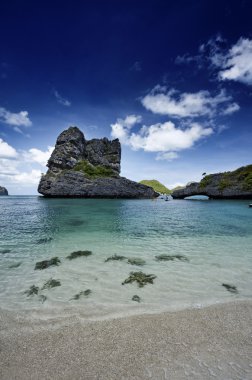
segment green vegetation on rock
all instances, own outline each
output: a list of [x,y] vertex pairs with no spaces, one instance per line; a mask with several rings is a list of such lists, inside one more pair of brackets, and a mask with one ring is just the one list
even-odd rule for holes
[[84,251],[78,251],[72,252],[69,256],[65,257],[70,260],[80,257],[84,256],[85,257],[90,256],[92,253],[92,251],[86,250]]
[[105,166],[99,165],[95,166],[91,164],[86,160],[81,160],[83,161],[79,161],[74,167],[74,170],[83,172],[86,176],[88,178],[93,179],[103,177],[111,177],[115,176],[115,172],[110,168]]
[[[249,165],[244,167],[239,168],[234,171],[224,172],[225,173],[220,173],[220,178],[218,186],[218,188],[221,192],[227,188],[238,186],[243,190],[252,191],[252,165]],[[206,175],[200,182],[199,187],[202,189],[206,188],[208,185],[212,185],[212,180],[214,180],[214,175]]]
[[211,184],[211,175],[206,175],[200,182],[199,186],[202,190],[203,189],[209,185]]
[[150,187],[154,189],[153,190],[159,193],[166,194],[171,194],[171,190],[170,190],[158,181],[156,180],[141,180],[143,181],[138,182],[142,184]]

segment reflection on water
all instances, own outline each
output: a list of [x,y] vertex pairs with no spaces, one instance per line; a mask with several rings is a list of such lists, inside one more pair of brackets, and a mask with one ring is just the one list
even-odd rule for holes
[[[200,201],[182,200],[165,202],[161,200],[114,200],[70,199],[46,199],[42,197],[11,196],[0,199],[0,297],[1,307],[16,309],[42,309],[46,311],[68,309],[73,311],[78,307],[84,307],[89,316],[96,315],[100,316],[118,312],[129,313],[175,309],[198,304],[207,304],[252,296],[252,215],[247,201]],[[134,284],[121,285],[131,271],[140,271],[157,276],[153,285],[149,284],[140,289]],[[105,263],[105,259],[115,254],[144,260],[146,264],[142,266],[132,265],[126,260],[112,260]],[[51,266],[44,270],[34,270],[36,262],[49,259],[57,256],[61,263],[57,266]],[[189,261],[157,261],[155,255],[185,255]],[[92,251],[92,255],[79,257],[71,261],[66,258],[72,251]],[[40,290],[51,278],[60,281],[61,286]],[[238,294],[232,294],[223,287],[222,282],[237,286]],[[33,285],[39,288],[38,293],[28,297],[23,293]],[[141,297],[141,303],[132,301],[134,295]],[[74,296],[81,292],[82,296],[73,301]],[[91,294],[83,295],[90,288]]]

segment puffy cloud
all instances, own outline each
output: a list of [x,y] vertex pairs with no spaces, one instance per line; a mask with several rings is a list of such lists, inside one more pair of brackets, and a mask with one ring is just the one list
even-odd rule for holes
[[138,132],[132,132],[132,127],[142,119],[134,115],[135,124],[132,117],[132,123],[126,126],[125,121],[127,118],[123,120],[118,119],[116,123],[111,125],[112,131],[112,137],[116,137],[120,139],[121,142],[129,146],[134,150],[142,149],[147,152],[154,152],[158,153],[156,159],[159,160],[171,160],[178,157],[177,151],[190,148],[199,140],[212,134],[214,129],[210,128],[206,128],[197,123],[192,123],[184,129],[176,127],[174,123],[170,121],[164,123],[160,123],[149,126],[142,126]]
[[177,128],[173,122],[169,121],[162,124],[161,123],[153,125],[148,128],[144,126],[139,133],[132,133],[129,138],[129,143],[132,148],[136,150],[141,149],[150,152],[173,152],[185,149],[191,148],[194,144],[196,142],[202,138],[208,136],[213,133],[212,128],[205,128],[198,124],[199,123],[194,123],[190,126],[184,130]]
[[65,98],[62,97],[57,90],[54,90],[54,95],[58,103],[62,105],[67,107],[71,106],[71,102]]
[[28,116],[28,112],[26,111],[21,111],[18,113],[13,113],[9,111],[2,107],[0,107],[0,121],[12,126],[17,126],[15,127],[21,126],[28,127],[32,125],[32,123]]
[[38,163],[39,164],[43,166],[46,166],[47,162],[51,155],[53,151],[54,147],[50,146],[49,145],[47,151],[42,151],[36,148],[32,148],[27,151],[23,153],[25,158],[29,161]]
[[136,124],[141,122],[142,118],[141,116],[137,115],[129,115],[124,119],[117,119],[116,123],[112,124],[111,125],[111,134],[112,138],[118,138],[121,142],[122,143],[127,143],[128,139],[129,130]]
[[41,172],[45,169],[46,164],[54,148],[49,146],[46,152],[36,148],[32,148],[27,151],[18,151],[13,147],[1,139],[0,140],[0,177],[2,182],[7,186],[13,184],[19,184],[23,186],[37,185],[41,176]]
[[[167,92],[166,92],[164,88],[156,87],[142,99],[142,103],[145,108],[155,113],[163,115],[169,115],[172,117],[178,117],[182,118],[207,116],[211,117],[218,113],[220,108],[228,105],[232,98],[226,94],[226,90],[222,90],[215,96],[211,96],[210,92],[202,90],[195,93],[184,93],[180,94],[173,89]],[[233,112],[239,108],[233,109]]]
[[20,172],[16,174],[11,177],[11,181],[15,183],[27,185],[33,184],[36,185],[38,184],[41,177],[41,171],[39,170],[33,169],[29,172]]
[[0,158],[16,158],[18,154],[16,150],[6,142],[1,139],[0,137]]
[[232,80],[240,82],[248,85],[252,85],[252,40],[244,38],[240,38],[236,44],[231,47],[227,54],[221,56],[221,59],[217,62],[216,66],[220,67],[219,78],[221,80]]
[[18,161],[14,159],[6,158],[0,158],[0,177],[4,177],[13,176],[13,175],[18,174],[17,165],[18,167]]

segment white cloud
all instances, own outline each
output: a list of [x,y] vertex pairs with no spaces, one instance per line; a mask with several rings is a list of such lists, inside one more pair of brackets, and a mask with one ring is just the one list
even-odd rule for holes
[[50,146],[49,145],[47,151],[42,151],[36,148],[32,148],[27,151],[23,153],[25,158],[29,161],[31,162],[35,162],[43,166],[46,166],[47,162],[51,155],[54,149],[54,147]]
[[60,104],[67,107],[71,106],[71,102],[65,98],[62,97],[57,90],[54,90],[54,95],[59,104]]
[[18,155],[16,150],[6,142],[1,139],[0,137],[0,158],[16,158],[17,156]]
[[31,186],[38,185],[41,174],[42,171],[46,170],[46,164],[54,148],[49,146],[46,152],[36,148],[32,148],[26,151],[18,151],[13,147],[1,139],[0,140],[0,178],[2,183],[8,188],[8,185],[13,186],[16,184],[27,187]]
[[11,179],[12,182],[20,184],[28,185],[32,184],[37,186],[41,177],[41,171],[39,170],[33,169],[29,172],[21,172],[12,176]]
[[156,160],[163,160],[172,161],[172,160],[177,158],[180,156],[175,152],[167,152],[163,153],[158,153],[156,157]]
[[221,60],[218,61],[216,65],[222,69],[219,73],[219,80],[231,80],[240,82],[248,85],[252,85],[252,40],[244,38],[240,38],[235,45],[231,47],[227,54],[221,56]]
[[216,96],[212,96],[209,91],[202,90],[195,93],[184,93],[180,94],[173,89],[166,92],[164,88],[160,88],[155,87],[151,92],[142,99],[142,103],[146,109],[158,114],[165,115],[169,115],[172,117],[178,117],[182,118],[207,116],[211,117],[218,113],[220,108],[227,105],[233,99],[227,95],[225,90],[221,90]]
[[[210,128],[206,128],[197,123],[191,123],[191,125],[183,129],[176,127],[174,123],[170,121],[164,123],[160,123],[149,126],[142,126],[138,132],[132,132],[131,129],[134,124],[132,119],[132,124],[126,126],[125,121],[127,118],[123,120],[118,119],[116,123],[111,125],[112,130],[111,133],[112,137],[118,137],[122,143],[128,145],[134,150],[142,149],[147,152],[154,152],[158,153],[156,159],[159,160],[171,160],[178,157],[177,151],[190,148],[199,140],[212,134],[214,129]],[[135,116],[135,120],[142,120]]]
[[18,174],[17,165],[18,167],[18,161],[14,159],[6,158],[0,158],[0,177],[7,176],[12,176],[16,174]]
[[118,138],[121,142],[122,143],[127,143],[129,130],[136,124],[140,123],[142,119],[142,117],[138,115],[129,115],[124,119],[117,119],[116,123],[110,125],[112,130],[111,133],[112,138]]
[[228,105],[227,108],[222,111],[222,115],[229,115],[237,111],[239,111],[240,107],[237,103],[232,103]]
[[32,123],[28,116],[28,112],[26,111],[21,111],[18,113],[12,113],[9,111],[2,107],[0,107],[0,121],[12,126],[21,126],[28,127],[32,125]]
[[136,150],[141,149],[145,151],[152,152],[173,152],[185,149],[191,148],[194,144],[197,141],[204,137],[208,136],[213,133],[212,128],[204,128],[197,123],[192,123],[191,126],[183,130],[176,127],[174,123],[169,121],[162,124],[161,123],[153,125],[149,127],[144,126],[138,133],[132,133],[129,137],[129,143],[132,148]]
[[201,69],[206,67],[212,69],[218,69],[217,78],[221,81],[230,80],[240,82],[248,85],[252,85],[252,39],[242,37],[232,46],[228,50],[227,46],[227,42],[220,34],[215,37],[210,39],[199,47],[197,55],[193,56],[186,54],[179,56],[175,59],[175,63],[180,64],[185,64],[196,63],[197,67]]

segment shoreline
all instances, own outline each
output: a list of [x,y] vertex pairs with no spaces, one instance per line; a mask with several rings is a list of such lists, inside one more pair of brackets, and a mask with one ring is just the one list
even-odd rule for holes
[[15,312],[0,310],[0,339],[1,343],[0,360],[0,379],[17,379],[110,379],[208,379],[252,379],[252,300],[219,304],[196,309],[188,309],[157,314],[145,314],[98,321],[87,321],[81,318],[81,314],[77,317],[65,317],[46,320],[28,320],[21,314]]

